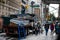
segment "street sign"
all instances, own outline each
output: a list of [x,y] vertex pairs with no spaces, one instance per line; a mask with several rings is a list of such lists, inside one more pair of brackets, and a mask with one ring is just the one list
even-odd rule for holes
[[34,6],[30,6],[33,7],[41,7],[38,5],[32,5]]

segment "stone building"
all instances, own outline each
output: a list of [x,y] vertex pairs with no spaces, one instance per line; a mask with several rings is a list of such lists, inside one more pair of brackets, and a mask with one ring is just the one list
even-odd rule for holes
[[5,16],[9,16],[11,14],[17,14],[19,10],[20,6],[20,1],[18,0],[0,0],[0,16],[4,15]]

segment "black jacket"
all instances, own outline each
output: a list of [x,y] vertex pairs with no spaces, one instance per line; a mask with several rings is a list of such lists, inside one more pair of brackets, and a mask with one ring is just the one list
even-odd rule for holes
[[45,29],[49,29],[49,24],[47,22],[45,25]]

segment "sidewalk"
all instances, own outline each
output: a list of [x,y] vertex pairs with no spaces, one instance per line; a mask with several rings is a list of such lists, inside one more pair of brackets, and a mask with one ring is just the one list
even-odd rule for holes
[[[23,40],[55,40],[56,39],[56,35],[55,34],[53,35],[52,36],[49,29],[48,35],[46,37],[45,32],[44,30],[43,34],[33,35],[35,34],[27,36],[25,39],[20,39]],[[1,33],[0,36],[0,40],[10,40],[15,39],[16,40],[16,38],[11,38],[3,35],[5,35],[5,33]]]
[[39,35],[40,34],[36,35],[32,35],[26,37],[28,38],[22,40],[55,40],[56,38],[55,32],[52,36],[49,29],[48,35],[46,37],[45,32],[44,30],[44,33]]

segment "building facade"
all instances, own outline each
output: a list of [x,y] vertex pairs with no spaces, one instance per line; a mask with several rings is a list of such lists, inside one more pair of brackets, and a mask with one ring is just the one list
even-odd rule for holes
[[15,0],[0,0],[0,16],[3,16],[1,15],[5,16],[9,16],[11,14],[17,14],[19,10],[20,6],[20,3],[19,5],[20,1],[18,0],[19,1]]

